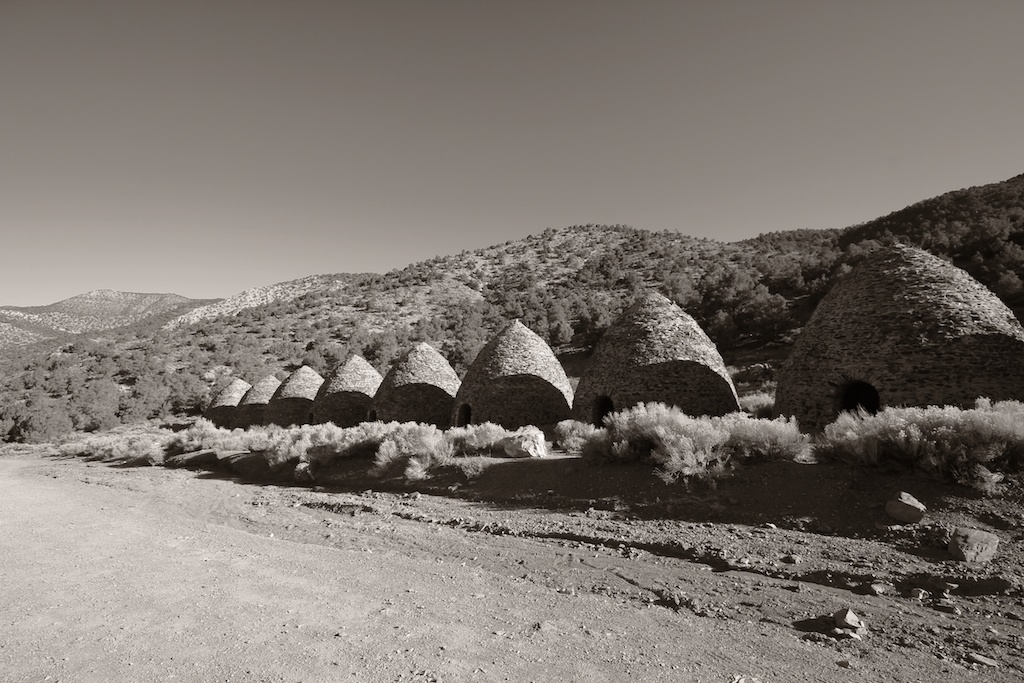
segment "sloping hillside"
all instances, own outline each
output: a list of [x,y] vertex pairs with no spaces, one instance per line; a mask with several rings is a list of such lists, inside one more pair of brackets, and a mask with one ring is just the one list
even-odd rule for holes
[[936,254],[945,256],[991,288],[1011,305],[1024,305],[1024,174],[1005,181],[949,192],[846,230],[839,243],[841,248],[865,251],[875,246],[896,240],[917,246]]
[[[1024,175],[1001,183],[947,193],[870,222],[842,230],[774,232],[732,244],[694,238],[675,232],[654,233],[625,226],[586,225],[554,229],[500,245],[431,259],[385,274],[318,275],[250,290],[220,302],[181,302],[179,298],[98,292],[40,309],[0,309],[0,323],[16,320],[22,324],[5,332],[28,341],[45,329],[64,337],[7,349],[0,363],[0,399],[17,414],[0,413],[0,433],[21,419],[20,434],[33,433],[30,415],[66,416],[47,423],[87,428],[153,416],[199,412],[217,387],[238,376],[251,382],[272,373],[281,377],[305,363],[323,374],[352,351],[361,355],[382,372],[412,343],[425,340],[435,345],[462,375],[485,342],[511,319],[518,318],[552,345],[570,376],[578,377],[594,344],[617,314],[642,291],[660,290],[688,311],[716,343],[728,365],[778,364],[823,295],[871,249],[895,240],[917,244],[964,267],[1013,306],[1024,298]],[[113,327],[136,315],[151,314],[126,327]],[[70,338],[67,330],[93,330]]]
[[0,335],[0,345],[7,343],[19,344],[37,340],[87,332],[95,332],[133,325],[146,321],[178,315],[194,307],[205,304],[211,300],[195,300],[173,294],[150,294],[102,290],[96,290],[45,306],[31,307],[0,307],[0,321],[11,329],[10,333]]
[[45,335],[5,322],[0,322],[0,349],[9,346],[20,346],[44,339]]
[[286,302],[312,292],[329,291],[343,288],[361,276],[346,274],[334,275],[313,275],[295,280],[253,288],[221,300],[197,307],[186,313],[175,318],[166,324],[167,329],[173,329],[182,325],[187,325],[206,319],[234,315],[243,310],[274,302]]
[[617,264],[618,269],[629,267],[645,280],[657,280],[665,266],[650,254],[652,243],[656,243],[654,251],[677,253],[681,248],[691,252],[690,260],[695,262],[720,250],[723,244],[674,233],[657,234],[621,226],[589,225],[547,230],[540,234],[490,247],[432,259],[381,275],[375,274],[347,274],[317,275],[248,290],[211,305],[199,307],[167,324],[168,329],[267,305],[297,300],[305,296],[330,298],[336,312],[358,311],[367,318],[370,329],[411,323],[420,317],[438,314],[454,301],[480,299],[481,291],[543,287],[567,282],[583,268],[595,273],[608,265],[609,257],[628,254],[627,262]]

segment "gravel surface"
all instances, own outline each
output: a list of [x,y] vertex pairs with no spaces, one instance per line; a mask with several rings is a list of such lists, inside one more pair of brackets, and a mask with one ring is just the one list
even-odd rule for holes
[[[737,683],[781,681],[1018,681],[1024,678],[1024,606],[1020,598],[1019,501],[983,499],[932,482],[818,466],[768,465],[747,468],[711,489],[696,492],[666,487],[640,468],[583,473],[571,458],[546,463],[552,481],[572,482],[557,489],[528,463],[491,463],[470,483],[412,490],[365,490],[362,481],[317,488],[242,483],[225,475],[150,467],[127,467],[26,453],[0,457],[0,681],[699,681]],[[1000,535],[999,557],[982,568],[954,562],[941,547],[945,528],[967,522]],[[884,497],[909,484],[930,513],[915,527],[886,523]],[[865,628],[838,629],[834,614],[850,608]],[[811,515],[803,507],[822,497],[832,501],[827,514]],[[525,474],[534,486],[510,493]],[[625,494],[607,494],[614,479]]]

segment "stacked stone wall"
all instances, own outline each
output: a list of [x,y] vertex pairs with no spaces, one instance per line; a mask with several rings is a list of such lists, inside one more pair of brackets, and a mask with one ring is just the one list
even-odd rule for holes
[[458,377],[448,362],[438,351],[428,344],[422,342],[417,344],[393,364],[377,390],[368,416],[370,420],[406,422],[410,421],[436,425],[441,428],[449,426],[454,397],[461,386]]
[[624,368],[603,391],[596,390],[588,393],[590,403],[586,403],[578,398],[573,408],[573,418],[579,421],[595,422],[594,406],[606,396],[610,401],[615,412],[642,403],[657,402],[675,406],[690,415],[721,416],[738,410],[738,403],[733,386],[707,366],[693,361],[671,361],[633,368]]
[[570,417],[570,406],[564,394],[549,382],[534,375],[518,375],[497,378],[491,383],[481,386],[472,397],[461,396],[454,404],[455,408],[452,424],[457,426],[464,405],[470,408],[471,423],[491,422],[507,429],[517,429],[526,425],[543,426],[552,425]]
[[310,415],[311,423],[318,424],[330,422],[340,427],[351,427],[367,420],[369,412],[372,408],[373,397],[361,392],[353,391],[340,391],[328,395],[315,401]]
[[216,395],[204,414],[205,418],[213,422],[216,426],[229,429],[234,427],[237,406],[251,386],[249,383],[237,377]]
[[491,422],[511,429],[529,425],[539,426],[553,424],[569,417],[573,394],[564,370],[547,344],[519,321],[515,320],[507,326],[483,348],[469,369],[456,396],[450,422],[458,426],[465,421],[467,405],[469,409],[469,423]]
[[610,398],[615,411],[640,403],[659,402],[677,406],[690,415],[722,415],[739,409],[735,390],[718,350],[694,320],[677,306],[660,294],[648,293],[627,310],[608,330],[595,349],[576,391],[572,411],[573,420],[593,422],[601,416],[594,413],[595,405]]
[[824,298],[799,337],[791,355],[779,375],[775,412],[796,417],[804,430],[817,431],[839,416],[842,391],[852,382],[865,382],[877,390],[881,407],[943,405],[970,407],[979,396],[996,400],[1024,398],[1024,331],[1011,312],[994,294],[963,271],[936,257],[909,247],[898,246],[870,256]]
[[444,388],[432,384],[418,383],[408,383],[377,394],[372,405],[373,419],[385,422],[416,422],[434,425],[443,429],[450,426],[450,418],[455,398]]
[[367,420],[373,399],[383,380],[380,374],[361,357],[353,354],[332,372],[321,386],[315,399],[311,414],[311,421],[315,424],[331,422],[341,427],[351,427]]
[[285,427],[298,426],[310,423],[310,415],[313,405],[313,400],[299,397],[292,397],[275,399],[267,406],[264,424],[271,424]]
[[240,401],[234,417],[234,426],[241,428],[248,428],[254,426],[261,426],[266,424],[266,409],[269,402],[282,383],[272,375],[264,378],[254,384],[246,393]]

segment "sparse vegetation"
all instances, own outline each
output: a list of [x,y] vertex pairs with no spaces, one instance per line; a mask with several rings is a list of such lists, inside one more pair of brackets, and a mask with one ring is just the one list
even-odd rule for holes
[[799,431],[794,421],[783,418],[773,420],[755,419],[739,412],[721,417],[695,417],[687,415],[677,408],[658,403],[646,403],[611,414],[605,418],[606,431],[597,431],[583,446],[584,458],[601,461],[639,461],[654,464],[660,477],[666,481],[706,476],[719,471],[730,461],[800,460],[810,455],[810,438]]
[[461,457],[465,457],[477,455],[491,455],[496,451],[497,443],[513,433],[500,426],[489,422],[450,428],[446,432],[446,437],[451,441],[456,453]]
[[590,424],[569,419],[557,423],[554,430],[555,444],[564,451],[571,453],[581,453],[588,440],[593,438],[604,429]]
[[654,233],[622,225],[582,225],[547,230],[519,241],[427,260],[386,274],[317,275],[251,290],[213,306],[195,309],[175,327],[162,328],[161,316],[123,328],[70,336],[50,330],[51,338],[5,349],[0,365],[0,438],[9,442],[46,442],[72,430],[99,431],[162,416],[200,415],[217,387],[238,376],[252,382],[271,373],[284,376],[305,363],[322,375],[350,353],[359,353],[383,373],[400,353],[419,340],[434,343],[461,376],[489,337],[513,318],[519,318],[565,357],[586,355],[616,315],[640,292],[651,288],[666,294],[695,318],[731,364],[741,357],[759,371],[736,379],[746,410],[757,416],[767,415],[767,398],[753,396],[766,389],[777,360],[832,284],[870,251],[895,239],[923,248],[967,270],[1014,308],[1024,303],[1024,175],[1003,182],[951,192],[846,230],[808,230],[770,233],[734,244],[693,238],[674,232]]
[[753,417],[763,419],[772,417],[774,413],[774,394],[764,391],[759,391],[739,397],[739,405],[742,410]]
[[88,435],[73,439],[57,447],[57,454],[64,457],[74,457],[107,462],[116,462],[132,465],[158,465],[163,463],[167,453],[168,444],[174,440],[175,435],[169,430],[149,424],[141,424],[116,428],[104,434]]
[[284,428],[275,426],[228,430],[217,427],[207,420],[199,419],[192,427],[168,438],[164,446],[167,456],[210,449],[220,451],[249,451],[262,453],[271,466],[293,462],[314,478],[339,460],[354,458],[373,459],[372,472],[378,476],[389,476],[401,472],[406,479],[417,480],[428,477],[434,468],[451,464],[454,458],[466,458],[483,454],[492,455],[498,452],[497,443],[514,433],[494,424],[486,423],[443,431],[434,426],[416,423],[369,422],[348,428],[340,428],[331,423]]
[[973,409],[961,409],[953,407],[887,408],[874,415],[846,412],[826,428],[817,441],[815,451],[818,458],[867,465],[896,461],[932,477],[951,480],[986,491],[992,491],[1002,478],[1002,473],[1019,471],[1024,459],[1024,404],[1012,401],[994,403],[980,398]]

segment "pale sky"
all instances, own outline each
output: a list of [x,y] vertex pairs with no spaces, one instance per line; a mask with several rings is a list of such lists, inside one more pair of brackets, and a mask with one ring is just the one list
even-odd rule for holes
[[944,192],[1024,174],[1024,3],[1020,0],[691,0],[331,0],[0,0],[0,305],[41,305],[99,288],[211,298],[316,273],[387,271],[413,262],[575,224],[616,223],[731,241],[775,230],[847,227]]

